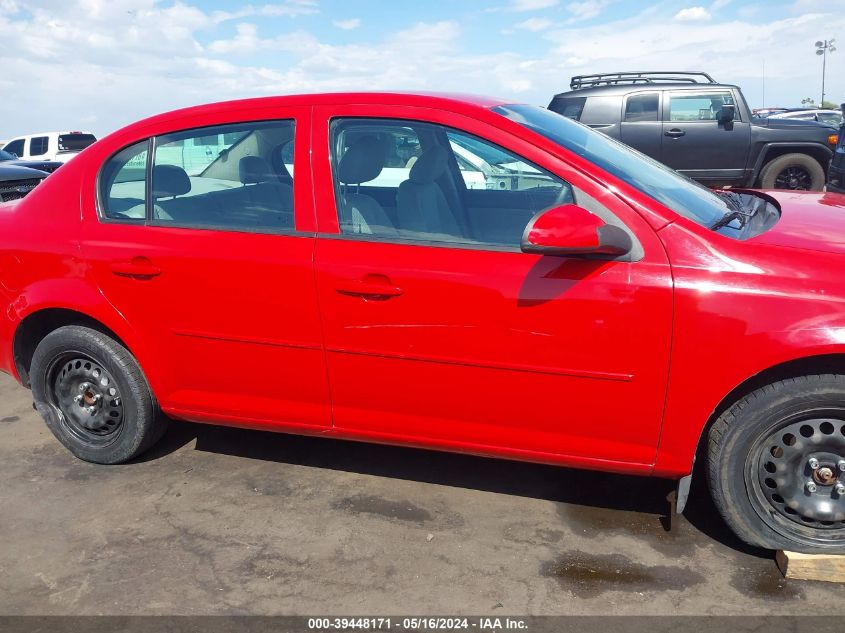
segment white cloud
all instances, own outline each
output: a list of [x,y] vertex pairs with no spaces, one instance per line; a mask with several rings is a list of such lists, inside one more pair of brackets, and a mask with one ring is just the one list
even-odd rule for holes
[[711,11],[718,11],[723,8],[731,4],[732,0],[715,0],[711,5]]
[[751,18],[755,16],[759,13],[761,6],[754,4],[752,5],[748,5],[741,7],[737,10],[737,15],[742,18],[747,19]]
[[510,0],[509,7],[510,10],[520,12],[544,9],[556,6],[559,4],[560,0]]
[[693,7],[685,8],[679,11],[674,17],[675,21],[686,22],[696,22],[707,21],[711,19],[711,15],[708,10],[700,6],[695,6]]
[[13,0],[0,0],[0,15],[6,13],[4,14],[10,15],[18,13],[20,9],[17,3]]
[[276,4],[267,4],[258,6],[252,5],[247,5],[235,11],[216,11],[211,14],[211,19],[215,22],[222,22],[256,16],[262,17],[295,17],[305,15],[311,15],[319,12],[317,0],[286,0]]
[[549,28],[554,24],[551,20],[544,18],[530,18],[514,25],[514,28],[524,30],[536,32],[542,31]]
[[573,23],[578,21],[591,19],[600,15],[604,8],[608,6],[614,0],[585,0],[580,2],[574,2],[570,3],[565,7],[573,14],[570,23]]
[[351,19],[340,20],[336,20],[332,22],[334,26],[340,29],[345,30],[353,30],[359,28],[361,25],[361,20],[358,18],[349,18]]
[[[297,15],[280,16],[271,23],[261,18],[269,6],[315,11],[315,3],[288,2],[240,8],[250,15],[238,18],[228,13],[222,26],[220,13],[201,9],[200,0],[28,0],[26,4],[18,0],[19,13],[0,12],[4,46],[0,48],[0,89],[15,98],[0,100],[0,139],[39,128],[72,129],[83,126],[101,134],[152,113],[205,102],[261,95],[342,90],[406,90],[469,91],[503,96],[545,105],[553,94],[566,89],[570,75],[666,66],[669,59],[673,67],[707,71],[720,81],[739,83],[755,107],[759,102],[763,58],[767,69],[766,98],[768,104],[798,105],[802,97],[819,94],[821,66],[810,45],[826,33],[845,32],[845,16],[837,12],[792,15],[786,10],[774,17],[768,7],[750,21],[731,11],[728,20],[692,21],[667,30],[661,4],[628,19],[566,24],[565,17],[543,29],[545,14],[517,16],[539,31],[530,53],[511,51],[501,37],[471,45],[474,25],[463,27],[458,18],[420,23],[378,38],[356,31],[356,43],[338,43],[340,33],[331,28],[321,38],[308,30],[310,23]],[[845,76],[835,56],[829,60],[827,97],[836,102],[845,101]],[[0,0],[0,7],[8,7],[9,0]]]

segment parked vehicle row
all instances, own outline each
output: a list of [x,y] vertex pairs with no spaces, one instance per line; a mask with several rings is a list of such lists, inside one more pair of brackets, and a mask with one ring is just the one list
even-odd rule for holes
[[[845,317],[842,313],[845,197],[801,192],[710,191],[611,138],[543,108],[481,98],[365,93],[267,98],[202,106],[153,117],[112,134],[66,165],[23,200],[0,205],[0,368],[31,388],[35,406],[59,441],[81,459],[105,464],[126,462],[149,448],[162,436],[168,418],[434,448],[594,469],[679,479],[682,508],[696,454],[719,511],[738,536],[754,545],[812,552],[845,552]],[[463,175],[460,147],[511,171],[503,186],[473,188]],[[223,145],[201,170],[187,170],[179,149],[211,136]],[[378,181],[398,147],[410,150],[402,182]],[[701,109],[685,102],[685,116],[706,110],[725,124],[729,120],[708,95]]]
[[636,149],[674,169],[711,187],[728,186],[821,191],[825,184],[827,170],[838,141],[838,133],[827,125],[799,119],[754,116],[738,86],[717,83],[710,75],[700,72],[622,72],[572,77],[570,91],[556,95],[549,105],[549,109],[581,122]]
[[24,160],[20,159],[15,155],[0,149],[0,166],[6,166],[15,165],[35,169],[49,173],[53,173],[57,169],[65,163],[56,161],[38,160]]
[[824,109],[793,109],[782,112],[771,114],[769,118],[778,119],[793,119],[813,121],[839,129],[843,123],[843,115],[840,111]]
[[84,149],[94,143],[97,139],[92,134],[80,132],[49,132],[22,136],[8,141],[0,142],[0,202],[15,200],[27,195],[48,176]]
[[29,193],[49,175],[47,172],[15,164],[16,161],[9,161],[10,165],[0,161],[0,203],[20,199]]
[[63,163],[69,160],[96,141],[96,137],[91,133],[74,131],[76,132],[48,132],[19,136],[7,142],[1,149],[23,160],[53,161]]

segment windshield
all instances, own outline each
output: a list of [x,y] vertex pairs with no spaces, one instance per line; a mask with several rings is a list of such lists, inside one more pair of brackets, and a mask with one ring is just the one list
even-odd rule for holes
[[16,160],[16,156],[12,154],[3,150],[0,150],[0,161]]
[[544,136],[570,151],[586,159],[674,211],[700,224],[710,227],[731,210],[724,199],[705,187],[625,145],[568,118],[538,106],[522,105],[495,106],[494,111]]

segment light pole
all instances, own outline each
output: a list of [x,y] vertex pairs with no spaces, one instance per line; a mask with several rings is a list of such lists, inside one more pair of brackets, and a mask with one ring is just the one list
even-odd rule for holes
[[834,45],[835,39],[829,39],[831,40],[817,41],[815,44],[816,50],[816,54],[823,57],[822,89],[822,95],[820,105],[820,107],[823,107],[825,95],[826,58],[828,53],[832,53],[837,49]]

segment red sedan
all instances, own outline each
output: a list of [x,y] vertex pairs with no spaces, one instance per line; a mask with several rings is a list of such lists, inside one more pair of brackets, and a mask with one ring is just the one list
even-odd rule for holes
[[680,480],[683,498],[697,453],[719,511],[738,536],[753,545],[816,552],[845,552],[845,197],[832,194],[708,190],[599,133],[541,108],[486,99],[392,94],[347,94],[266,98],[188,108],[139,122],[97,142],[21,201],[0,205],[0,368],[31,388],[35,405],[59,441],[83,460],[107,464],[129,461],[159,440],[168,418],[424,447]]

